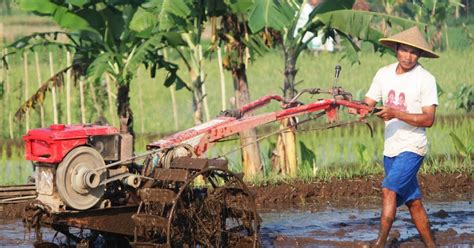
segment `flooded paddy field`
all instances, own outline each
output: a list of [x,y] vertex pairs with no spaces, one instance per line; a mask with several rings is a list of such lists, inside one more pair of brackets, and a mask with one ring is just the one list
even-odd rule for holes
[[[355,246],[362,247],[367,246],[377,237],[380,214],[380,210],[376,208],[359,209],[355,208],[329,208],[321,211],[307,210],[272,211],[261,213],[264,222],[261,232],[264,247],[313,247],[318,246],[341,247]],[[474,247],[474,204],[470,201],[457,201],[455,202],[429,202],[425,204],[438,245],[458,247]],[[398,247],[423,246],[419,239],[415,226],[411,222],[409,211],[405,206],[399,209],[389,237],[388,245]]]
[[[305,183],[301,182],[281,183],[277,185],[266,185],[250,187],[256,196],[256,202],[263,221],[260,232],[263,247],[368,247],[371,240],[376,239],[380,215],[380,185],[381,175],[363,178],[347,180],[334,180],[326,182]],[[421,175],[418,180],[422,186],[425,206],[428,213],[437,243],[442,247],[474,247],[474,183],[470,175],[456,173],[443,175]],[[411,222],[409,213],[406,207],[400,207],[397,213],[397,217],[389,237],[388,247],[422,247],[417,231]],[[0,216],[0,247],[32,247],[35,239],[34,231],[26,231],[20,218],[5,218]],[[58,234],[52,229],[42,228],[43,240],[66,246],[71,244],[63,234]],[[107,247],[103,238],[99,236],[94,243],[94,247]],[[83,235],[92,235],[85,231]]]
[[[330,208],[320,211],[297,209],[264,211],[260,213],[263,220],[261,232],[262,247],[315,247],[319,246],[332,247],[354,246],[363,247],[369,245],[369,242],[375,239],[377,235],[380,212],[378,208]],[[429,202],[425,203],[438,245],[452,247],[474,247],[474,203],[470,201],[457,201],[455,202]],[[32,247],[35,239],[34,231],[26,231],[20,219],[0,220],[0,247]],[[408,210],[402,206],[398,213],[389,238],[389,245],[399,247],[422,246],[414,226],[411,222]],[[68,242],[67,238],[51,229],[42,227],[43,240],[67,246]],[[94,246],[105,247],[104,241],[98,238]]]

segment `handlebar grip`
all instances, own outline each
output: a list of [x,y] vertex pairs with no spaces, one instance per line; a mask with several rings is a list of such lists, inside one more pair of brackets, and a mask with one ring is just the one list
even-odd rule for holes
[[372,111],[372,114],[378,113],[378,112],[382,111],[382,108],[376,108],[374,107]]

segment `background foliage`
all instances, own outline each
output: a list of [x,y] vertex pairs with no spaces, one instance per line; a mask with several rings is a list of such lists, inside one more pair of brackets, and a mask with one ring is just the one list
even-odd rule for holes
[[[466,8],[459,8],[459,18],[455,17],[456,8],[452,8],[444,21],[448,28],[443,31],[444,50],[440,52],[441,58],[436,60],[421,59],[421,64],[435,76],[443,92],[440,98],[438,123],[428,131],[431,141],[430,166],[424,166],[424,172],[464,170],[473,166],[470,159],[464,160],[466,151],[472,152],[472,143],[474,120],[472,113],[473,82],[471,74],[474,56],[473,47],[474,20],[472,12],[473,1],[460,1]],[[299,136],[300,176],[326,178],[333,176],[349,177],[381,172],[380,161],[381,145],[383,141],[381,125],[374,118],[375,137],[371,139],[367,128],[360,126],[312,132]],[[135,129],[139,136],[137,150],[144,150],[147,143],[160,137],[193,126],[191,93],[186,90],[176,91],[179,125],[175,128],[171,104],[171,91],[162,84],[168,73],[158,72],[155,79],[150,76],[150,69],[140,65],[131,85],[131,105],[135,115]],[[382,56],[374,54],[371,46],[362,44],[360,63],[352,64],[346,60],[341,60],[341,53],[336,44],[336,53],[303,51],[297,63],[298,72],[296,80],[299,89],[315,87],[328,88],[333,85],[334,65],[342,64],[342,72],[338,84],[353,93],[355,99],[362,99],[375,73],[381,67],[395,61],[389,53]],[[24,122],[13,122],[14,141],[9,140],[9,112],[15,112],[24,100],[25,81],[22,55],[9,56],[9,68],[2,67],[0,82],[0,149],[3,161],[0,165],[12,164],[11,155],[18,161],[22,151],[20,136],[25,133]],[[280,49],[276,48],[262,57],[258,57],[247,67],[251,99],[270,94],[282,94],[283,70],[284,63]],[[15,4],[10,1],[4,0],[0,2],[2,18],[0,22],[0,47],[33,32],[44,31],[61,31],[51,21],[19,11]],[[106,92],[104,79],[87,83],[86,113],[88,122],[95,122],[101,112],[110,123],[118,124],[115,115],[106,110],[110,107],[105,99]],[[211,119],[222,110],[218,62],[215,55],[208,55],[203,62],[206,69],[205,81]],[[395,4],[391,13],[403,17],[416,18],[412,6],[416,1],[367,1],[372,9],[384,13],[390,3]],[[56,71],[66,66],[65,49],[42,48],[37,50],[40,56],[40,67],[43,77],[49,76],[48,51],[54,52]],[[28,50],[29,92],[33,92],[38,87],[33,52]],[[264,176],[272,176],[267,155],[275,140],[262,141],[262,156],[267,167]],[[231,142],[217,146],[210,151],[210,156],[215,156],[228,150],[237,144]],[[65,91],[59,91],[60,122],[65,122]],[[8,166],[9,170],[22,175],[31,171],[27,164],[20,166]],[[46,123],[52,123],[51,99],[45,98]],[[209,27],[205,25],[203,45],[205,55],[211,38]],[[39,127],[39,110],[31,111],[30,127]],[[169,60],[184,68],[178,54],[168,50]],[[234,169],[239,170],[239,153],[228,155]],[[73,109],[79,109],[79,100],[77,86],[73,92]],[[227,92],[233,92],[230,74],[225,74]],[[278,127],[269,125],[258,129],[260,135]],[[74,111],[73,122],[80,122],[80,111]],[[178,70],[181,79],[190,77],[185,70]],[[279,109],[276,104],[261,111],[271,111]],[[318,99],[309,97],[301,99],[306,102]],[[99,98],[93,99],[93,90]],[[115,87],[110,92],[117,92]],[[449,39],[446,43],[446,34]]]

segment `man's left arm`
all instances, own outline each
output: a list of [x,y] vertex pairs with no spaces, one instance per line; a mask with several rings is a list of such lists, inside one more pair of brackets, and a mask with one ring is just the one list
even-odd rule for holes
[[396,118],[409,124],[414,126],[421,127],[431,127],[435,121],[436,105],[431,105],[429,106],[422,107],[422,113],[418,114],[408,113],[392,108],[388,107],[383,107],[381,111],[375,114],[379,117],[386,121]]

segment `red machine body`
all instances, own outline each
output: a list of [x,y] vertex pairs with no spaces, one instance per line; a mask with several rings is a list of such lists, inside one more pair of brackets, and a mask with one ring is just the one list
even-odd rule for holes
[[[269,123],[319,111],[318,117],[325,114],[329,122],[334,122],[337,117],[337,109],[341,106],[356,109],[360,118],[364,118],[373,109],[365,105],[351,101],[351,95],[340,88],[332,88],[332,98],[319,100],[306,104],[296,101],[301,93],[289,101],[280,96],[274,95],[265,96],[238,109],[223,111],[220,116],[207,122],[169,136],[147,145],[148,153],[133,156],[133,137],[129,134],[119,132],[115,127],[92,125],[52,125],[48,128],[42,128],[31,130],[24,137],[26,152],[26,159],[36,162],[38,178],[37,182],[38,199],[47,204],[55,211],[60,212],[67,208],[82,210],[89,209],[99,205],[108,205],[110,201],[104,198],[105,188],[110,182],[119,181],[123,184],[135,188],[139,187],[142,176],[150,178],[146,171],[153,168],[168,169],[172,167],[172,161],[178,157],[200,157],[214,144],[220,140],[249,129]],[[247,114],[268,104],[273,100],[280,102],[282,110],[252,115]],[[136,175],[133,166],[127,166],[140,157],[146,158],[143,167],[143,175]],[[310,89],[303,91],[312,94],[320,93],[320,89]],[[292,124],[297,124],[296,118]]]
[[54,124],[47,128],[43,128],[33,129],[23,136],[25,143],[26,152],[25,150],[26,159],[31,161],[54,164],[61,162],[68,152],[79,146],[88,144],[90,136],[106,136],[118,134],[117,128],[108,126],[88,125],[74,125]]

